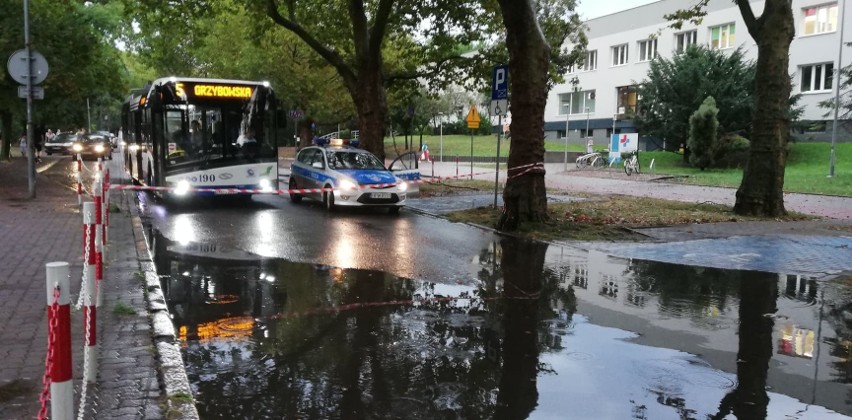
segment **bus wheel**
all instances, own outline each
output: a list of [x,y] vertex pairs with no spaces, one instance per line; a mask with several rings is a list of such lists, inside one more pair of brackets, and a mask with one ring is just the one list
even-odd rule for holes
[[[334,199],[334,195],[333,191],[329,191],[325,193],[324,194],[324,200],[323,200],[327,211],[333,211],[335,208]],[[331,187],[327,187],[325,188],[329,188]]]
[[[289,195],[292,202],[296,204],[300,203],[302,199],[301,195],[296,193],[290,192]],[[291,177],[288,189],[292,191],[293,190],[297,189],[297,186],[295,181],[296,180]]]

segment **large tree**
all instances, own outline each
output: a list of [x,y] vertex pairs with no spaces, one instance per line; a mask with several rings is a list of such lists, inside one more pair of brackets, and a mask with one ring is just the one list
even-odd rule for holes
[[[544,157],[544,111],[548,89],[550,61],[550,48],[539,25],[533,0],[500,0],[499,4],[506,29],[506,43],[509,53],[510,87],[512,94],[512,141],[507,165],[510,170],[503,194],[504,211],[497,229],[513,231],[524,221],[543,221],[548,219],[543,165]],[[542,166],[528,166],[542,163]]]
[[718,118],[720,134],[749,129],[751,122],[753,100],[755,64],[744,59],[742,49],[737,49],[730,53],[701,46],[692,46],[683,53],[669,59],[661,57],[653,59],[645,79],[640,83],[638,92],[642,102],[634,121],[640,132],[666,141],[667,150],[676,150],[679,144],[686,144],[689,136],[689,119],[707,97],[712,96],[716,101],[719,111]]
[[[416,1],[394,0],[351,0],[326,3],[307,1],[288,1],[264,0],[267,15],[276,23],[297,35],[337,71],[357,111],[361,138],[364,147],[383,159],[385,123],[387,115],[386,87],[396,81],[416,79],[436,74],[452,59],[462,59],[455,51],[456,45],[467,44],[483,36],[477,17],[477,2],[462,2],[423,4]],[[385,58],[391,48],[399,61],[390,64]]]
[[[789,73],[789,49],[795,33],[792,5],[792,0],[768,0],[764,2],[763,12],[759,17],[755,15],[749,0],[735,0],[749,33],[757,43],[758,51],[752,120],[751,144],[748,161],[743,176],[741,184],[736,193],[735,213],[742,215],[778,216],[786,214],[783,197],[783,185],[791,123],[790,101],[791,83]],[[699,21],[706,14],[704,10],[709,0],[701,0],[692,7],[666,16],[678,25],[685,20]]]
[[[44,83],[45,99],[34,101],[33,123],[51,128],[71,128],[85,125],[87,120],[87,98],[98,123],[118,111],[118,102],[125,87],[125,76],[117,50],[112,43],[120,32],[119,13],[115,5],[91,3],[85,5],[74,2],[56,2],[44,0],[31,0],[30,5],[30,30],[33,49],[41,53],[49,64],[49,73]],[[17,84],[4,69],[0,78],[0,124],[3,134],[2,148],[0,158],[9,159],[10,139],[16,138],[22,129],[27,108],[17,96]],[[0,39],[0,56],[7,57],[17,50],[24,48],[23,23],[23,9],[20,1],[0,0]]]

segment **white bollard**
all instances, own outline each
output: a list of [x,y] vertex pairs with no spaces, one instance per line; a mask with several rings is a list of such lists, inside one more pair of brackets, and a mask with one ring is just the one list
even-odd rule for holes
[[82,185],[83,180],[82,167],[82,158],[80,153],[77,154],[76,171],[77,191],[78,205],[82,205],[83,183]]
[[96,296],[98,295],[98,280],[95,275],[97,262],[96,245],[95,203],[91,202],[85,202],[83,208],[84,234],[84,256],[85,262],[83,283],[86,287],[83,291],[84,317],[83,331],[85,335],[86,357],[84,363],[86,367],[84,374],[89,383],[95,383],[98,369],[97,318]]
[[[71,342],[70,323],[70,277],[69,264],[65,262],[52,262],[46,264],[47,308],[53,307],[54,300],[58,302],[58,309],[54,312],[49,310],[48,323],[55,326],[48,329],[53,336],[53,348],[48,350],[53,352],[53,357],[50,363],[51,419],[73,419],[74,415]],[[58,301],[54,294],[54,290],[57,286],[59,290]]]

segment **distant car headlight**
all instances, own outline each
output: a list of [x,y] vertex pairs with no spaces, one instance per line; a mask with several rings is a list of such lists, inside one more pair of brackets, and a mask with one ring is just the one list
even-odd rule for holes
[[269,179],[263,178],[264,179],[260,179],[259,184],[260,190],[265,191],[267,192],[272,191],[272,185]]
[[190,183],[186,180],[180,180],[176,185],[175,190],[174,188],[173,192],[175,195],[182,196],[187,194],[190,188]]
[[103,145],[101,144],[96,144],[94,148],[95,152],[100,153],[104,152],[105,149]]
[[127,142],[123,140],[120,142],[121,146],[127,146]]
[[408,185],[408,183],[403,181],[403,182],[398,183],[397,188],[398,186],[399,191],[403,192],[406,191],[407,191]]
[[353,191],[358,189],[360,187],[356,183],[352,181],[347,179],[344,179],[340,181],[339,185],[340,189],[348,191]]
[[138,144],[132,144],[130,147],[130,151],[133,152],[134,152],[138,151],[140,147],[139,146]]
[[74,145],[73,143],[72,150],[75,152],[80,152],[83,150],[83,146],[81,144],[77,143],[75,143]]

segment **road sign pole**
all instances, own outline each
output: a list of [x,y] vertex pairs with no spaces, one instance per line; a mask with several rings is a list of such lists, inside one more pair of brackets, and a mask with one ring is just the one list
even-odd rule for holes
[[501,141],[502,119],[502,114],[498,116],[498,122],[497,145],[497,157],[495,171],[495,176],[494,199],[494,208],[497,209],[497,199],[499,178],[500,162],[500,145]]
[[472,128],[470,132],[471,133],[470,148],[471,151],[470,156],[470,178],[472,181],[473,177],[473,158],[474,154],[473,149],[473,139],[474,131]]
[[27,108],[27,118],[26,122],[27,138],[27,143],[29,151],[28,156],[28,182],[29,198],[34,199],[36,194],[35,154],[36,150],[34,142],[34,132],[32,120],[32,83],[33,67],[31,41],[29,27],[29,0],[23,0],[24,26],[24,31],[27,65],[27,77],[26,84],[28,93],[26,98]]

